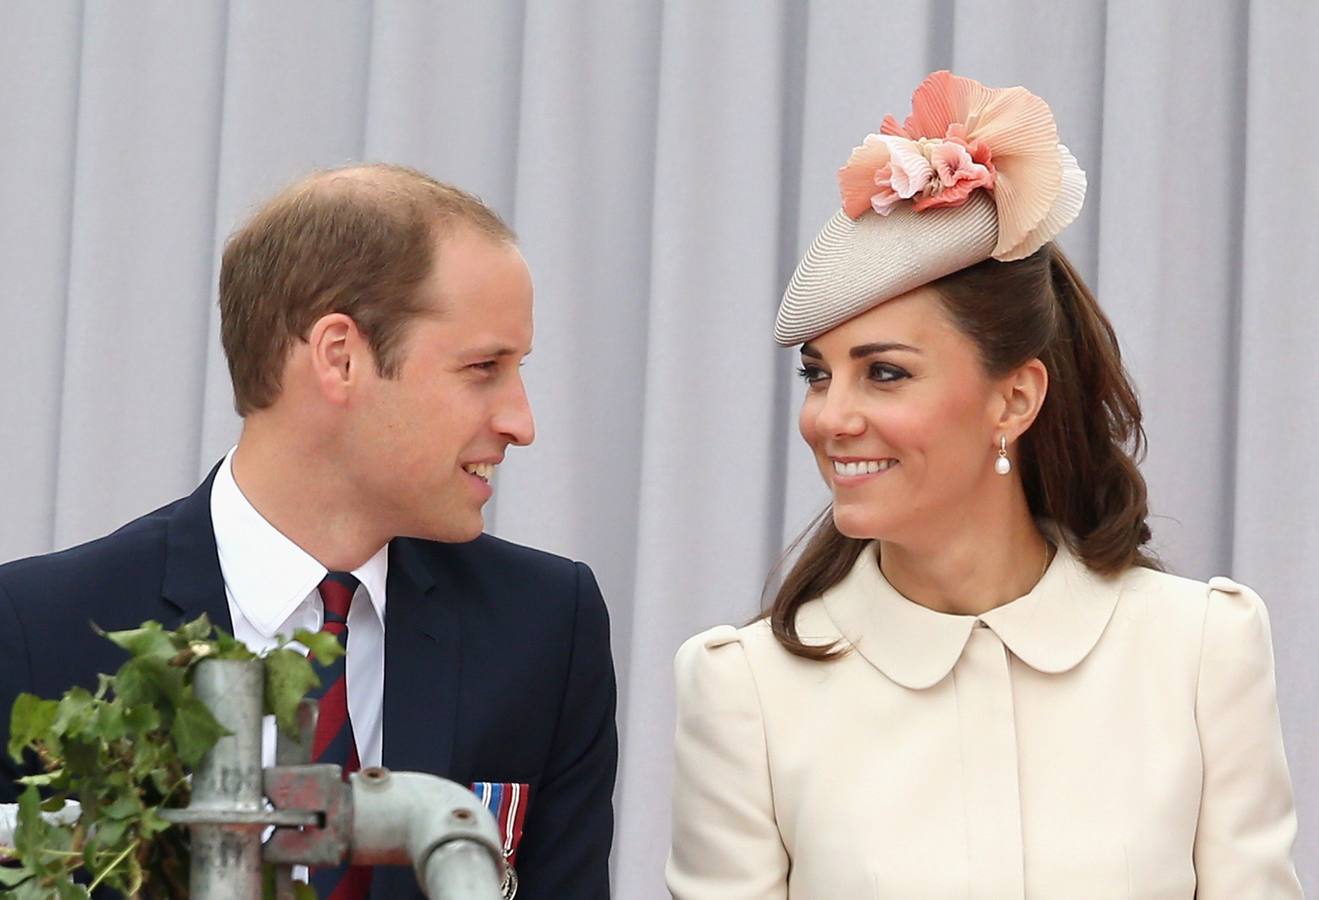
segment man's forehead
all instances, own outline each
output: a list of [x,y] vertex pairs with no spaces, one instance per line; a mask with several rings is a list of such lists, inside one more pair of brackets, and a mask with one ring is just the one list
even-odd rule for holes
[[521,357],[529,355],[533,350],[529,344],[524,348],[502,342],[483,342],[469,344],[461,352],[467,355],[486,357]]

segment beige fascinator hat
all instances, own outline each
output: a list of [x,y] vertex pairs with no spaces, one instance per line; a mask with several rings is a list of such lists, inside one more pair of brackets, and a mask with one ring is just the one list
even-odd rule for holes
[[826,223],[795,270],[782,299],[775,324],[775,341],[786,346],[808,341],[871,307],[989,258],[1009,262],[1030,256],[1075,219],[1083,204],[1087,178],[1068,149],[1058,141],[1056,123],[1046,102],[1021,87],[995,89],[942,70],[929,75],[912,96],[912,113],[903,125],[886,115],[878,134],[869,134],[838,173],[843,208]]

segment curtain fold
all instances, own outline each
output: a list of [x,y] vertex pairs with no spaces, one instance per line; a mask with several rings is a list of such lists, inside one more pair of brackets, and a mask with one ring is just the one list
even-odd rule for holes
[[683,638],[718,622],[742,623],[759,611],[765,576],[782,550],[828,499],[796,429],[795,355],[769,338],[778,297],[798,256],[838,205],[834,171],[887,113],[905,117],[911,92],[927,73],[943,66],[993,85],[1024,84],[1048,100],[1090,183],[1085,211],[1061,239],[1113,320],[1144,405],[1151,448],[1146,463],[1156,544],[1171,569],[1196,578],[1228,573],[1260,590],[1272,613],[1281,703],[1302,821],[1297,858],[1309,891],[1319,893],[1319,726],[1315,726],[1319,483],[1311,470],[1319,435],[1319,314],[1309,295],[1319,280],[1319,171],[1308,160],[1319,139],[1312,85],[1319,83],[1319,6],[1309,0],[1102,0],[1046,6],[998,0],[728,0],[408,2],[16,2],[0,10],[0,319],[6,339],[0,396],[0,560],[85,541],[190,490],[239,434],[218,334],[215,281],[224,238],[267,195],[314,168],[366,158],[410,164],[479,194],[516,228],[536,282],[536,339],[525,373],[539,431],[534,447],[510,449],[488,517],[494,533],[590,562],[611,604],[623,747],[615,857],[617,897],[658,897],[668,830],[673,653]]
[[0,559],[47,551],[55,545],[55,504],[60,438],[59,404],[63,389],[67,297],[83,20],[81,4],[67,4],[52,13],[34,3],[10,8],[5,28],[0,28],[0,116],[9,135],[23,135],[22,140],[0,138],[4,170],[12,175],[0,179],[0,272],[6,273],[0,301],[0,319],[11,338],[0,358],[0,423],[5,464],[0,466],[0,497],[6,498],[10,513],[0,518]]

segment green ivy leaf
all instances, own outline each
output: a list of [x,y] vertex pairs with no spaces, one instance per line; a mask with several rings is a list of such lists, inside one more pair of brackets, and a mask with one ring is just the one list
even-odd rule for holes
[[65,766],[71,777],[93,775],[101,770],[101,758],[99,742],[93,735],[90,739],[66,739],[63,744],[63,750]]
[[33,872],[25,866],[14,868],[0,866],[0,887],[14,887],[34,876]]
[[69,851],[73,844],[72,830],[59,827],[45,821],[41,816],[42,800],[35,786],[28,786],[19,797],[17,821],[14,836],[14,844],[20,859],[40,874],[49,874],[60,871],[61,863],[49,863],[49,851]]
[[[179,896],[187,891],[188,830],[170,826],[160,815],[162,808],[186,806],[190,795],[189,772],[226,732],[190,689],[196,664],[207,659],[254,659],[257,655],[202,617],[171,632],[150,621],[135,629],[102,634],[130,655],[114,676],[100,675],[95,694],[76,686],[57,701],[21,694],[12,708],[9,754],[22,764],[25,750],[36,752],[46,772],[25,778],[13,851],[21,867],[0,868],[0,894],[8,900],[86,900],[90,895],[73,877],[80,868],[100,888],[149,900]],[[306,690],[320,683],[311,661],[281,638],[280,647],[268,655],[265,705],[286,732],[296,734],[296,710]],[[343,651],[333,636],[301,632],[296,635],[321,664],[337,659]],[[59,825],[41,819],[41,810],[55,811],[71,796],[82,800],[82,816],[75,824]],[[299,900],[314,900],[315,892],[303,884],[296,889]],[[52,795],[42,802],[37,786]]]
[[112,742],[123,738],[129,735],[129,727],[126,718],[127,706],[121,702],[109,702],[102,700],[97,700],[93,732],[106,742]]
[[52,731],[59,736],[76,736],[94,732],[95,707],[96,701],[88,691],[80,687],[74,687],[59,701],[56,718],[51,727]]
[[107,805],[103,806],[100,811],[102,816],[114,820],[120,820],[140,816],[142,809],[142,802],[135,792],[128,792],[120,795]]
[[129,706],[124,703],[123,722],[127,734],[142,736],[161,727],[161,718],[159,712],[151,705],[141,705]]
[[98,821],[94,836],[88,844],[89,849],[95,851],[112,851],[120,846],[133,823],[125,819],[118,820],[109,819]]
[[265,700],[267,710],[275,715],[279,728],[291,738],[298,739],[297,708],[300,701],[312,687],[318,686],[320,682],[309,660],[297,651],[285,648],[273,650],[265,657]]
[[[13,900],[50,900],[53,896],[61,900],[65,900],[58,892],[62,889],[57,881],[54,888],[56,892],[52,895],[52,886],[44,879],[38,878],[32,878],[19,885],[13,893]],[[89,896],[84,892],[83,897]]]
[[[43,801],[40,808],[43,813],[53,813],[61,811],[65,808],[67,797],[62,793],[46,797]],[[26,784],[27,779],[18,779]]]
[[121,667],[115,677],[115,693],[125,706],[153,708],[160,723],[159,727],[170,728],[177,708],[183,701],[186,694],[186,671],[169,665],[157,657],[132,658]]
[[247,648],[246,645],[224,632],[217,630],[215,642],[218,647],[214,658],[223,659],[249,660],[257,658],[257,655]]
[[47,787],[63,778],[66,773],[64,769],[58,769],[50,772],[23,776],[17,779],[17,783],[38,787]]
[[201,759],[215,744],[222,737],[229,733],[216,719],[204,703],[195,697],[189,696],[177,706],[172,731],[172,737],[177,748],[180,760],[190,769],[194,768]]
[[58,900],[88,900],[91,896],[87,888],[82,885],[67,881],[56,884]]
[[181,626],[172,636],[172,646],[176,649],[181,649],[180,644],[189,644],[208,640],[212,634],[213,628],[207,613],[202,613],[199,617]]
[[175,655],[178,649],[170,634],[163,631],[161,625],[154,621],[147,621],[139,628],[107,633],[96,627],[96,631],[126,651],[134,658],[151,658],[166,662]]
[[292,640],[308,648],[312,656],[320,666],[328,666],[347,652],[336,635],[323,631],[312,632],[305,629],[299,629],[294,632]]
[[144,834],[149,835],[158,834],[172,827],[170,823],[159,815],[154,809],[148,809],[142,820],[141,824]]
[[22,749],[34,740],[45,736],[55,719],[59,705],[58,701],[42,699],[28,693],[21,693],[14,702],[10,718],[10,739],[7,750],[11,758],[18,763],[23,763]]

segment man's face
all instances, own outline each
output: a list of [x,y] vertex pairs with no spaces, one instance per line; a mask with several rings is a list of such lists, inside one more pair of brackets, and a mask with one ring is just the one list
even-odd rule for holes
[[510,444],[527,445],[534,439],[534,423],[520,373],[520,363],[532,348],[532,285],[528,268],[516,247],[462,227],[437,242],[433,267],[420,295],[436,313],[421,315],[410,324],[402,348],[402,363],[396,379],[383,378],[372,371],[354,395],[349,441],[358,452],[364,502],[375,507],[364,511],[373,518],[379,516],[390,533],[456,543],[476,538],[484,528],[482,508],[492,495],[491,475]]

